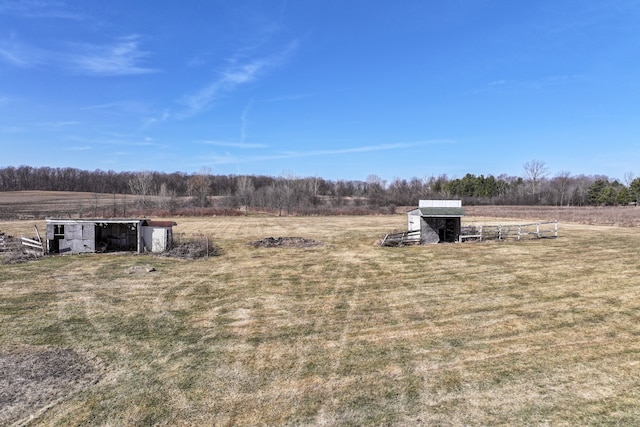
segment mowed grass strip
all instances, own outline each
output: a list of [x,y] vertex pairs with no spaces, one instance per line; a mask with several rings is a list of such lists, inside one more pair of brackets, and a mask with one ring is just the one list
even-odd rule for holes
[[[223,255],[194,261],[135,255],[93,255],[50,257],[26,264],[0,265],[0,347],[5,348],[69,348],[98,357],[105,372],[98,383],[57,403],[32,423],[36,425],[148,425],[152,424],[267,425],[566,425],[637,424],[640,420],[640,310],[638,229],[561,225],[559,239],[434,245],[425,247],[381,248],[374,244],[387,231],[404,227],[406,216],[284,218],[264,217],[178,218],[176,232],[212,234]],[[301,237],[323,241],[323,245],[311,248],[255,248],[248,243],[268,237]],[[155,273],[131,267],[153,265]]]

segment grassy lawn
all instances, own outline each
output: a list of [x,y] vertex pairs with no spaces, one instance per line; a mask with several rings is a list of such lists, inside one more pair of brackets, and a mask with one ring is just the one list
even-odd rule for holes
[[[73,349],[99,365],[100,380],[59,399],[40,412],[31,425],[607,425],[640,424],[640,274],[639,229],[560,224],[559,239],[433,245],[420,247],[382,248],[374,244],[385,232],[406,227],[406,215],[370,217],[313,217],[291,218],[259,217],[177,218],[176,232],[201,232],[213,235],[221,255],[194,261],[128,254],[57,256],[22,264],[0,265],[0,349],[15,351],[42,349]],[[312,248],[254,248],[247,243],[270,236],[293,236],[321,240],[325,245]],[[25,222],[0,222],[0,230],[19,234]],[[155,272],[130,267],[154,266]]]

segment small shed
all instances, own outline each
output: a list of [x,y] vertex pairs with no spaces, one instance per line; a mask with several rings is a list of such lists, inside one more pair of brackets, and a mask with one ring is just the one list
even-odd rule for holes
[[173,238],[172,227],[178,224],[172,221],[150,221],[148,220],[142,228],[143,232],[143,240],[146,250],[156,253],[160,252],[164,252],[172,248]]
[[420,231],[420,244],[451,242],[457,242],[461,231],[461,218],[466,215],[463,209],[461,200],[420,200],[418,208],[408,212],[408,231]]
[[146,251],[157,252],[162,252],[170,248],[172,240],[172,227],[177,224],[172,221],[153,221],[146,219],[52,219],[46,219],[46,229],[47,251],[51,253],[69,253],[73,254],[101,252],[130,251],[141,253]]

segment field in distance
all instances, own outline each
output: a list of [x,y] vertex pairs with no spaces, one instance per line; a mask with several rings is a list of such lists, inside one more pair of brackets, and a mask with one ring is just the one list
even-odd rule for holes
[[[148,211],[139,211],[139,197],[131,195],[56,191],[16,191],[14,192],[0,192],[0,221],[18,219],[25,220],[42,219],[46,217],[131,217],[153,217],[172,215],[166,208],[157,209],[158,196],[147,196],[146,200],[148,207]],[[611,225],[627,227],[640,226],[640,207],[628,206],[585,206],[581,207],[571,206],[475,206],[465,205],[464,209],[469,217],[515,218],[519,220],[539,220],[546,221],[557,220],[563,223],[578,223],[594,225]],[[398,206],[393,209],[398,213],[405,213],[416,206]],[[224,212],[232,212],[236,214],[244,214],[244,208],[232,209],[219,207]],[[178,205],[189,206],[189,197],[177,198]],[[210,197],[214,206],[224,197]],[[191,209],[179,209],[189,216],[194,214]],[[249,208],[249,214],[260,213]]]
[[[638,248],[638,228],[560,224],[559,239],[381,248],[374,243],[388,231],[406,227],[406,215],[354,217],[258,217],[177,218],[176,232],[211,234],[220,250],[219,256],[195,261],[134,254],[54,256],[27,263],[0,265],[0,364],[6,372],[23,372],[22,380],[0,377],[0,425],[33,418],[30,425],[590,425],[637,425],[640,421],[640,301]],[[324,243],[310,248],[256,248],[249,243],[269,237],[302,237]],[[14,232],[34,221],[0,221],[0,230]],[[476,216],[465,221],[483,222]]]

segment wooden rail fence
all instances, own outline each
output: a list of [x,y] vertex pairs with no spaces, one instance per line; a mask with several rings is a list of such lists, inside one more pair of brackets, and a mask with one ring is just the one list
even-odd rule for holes
[[413,231],[406,231],[386,234],[380,245],[383,246],[402,246],[416,244],[420,244],[420,230],[415,230]]
[[34,239],[23,237],[21,237],[21,243],[23,252],[31,255],[40,256],[44,255],[46,251],[45,242],[42,240],[37,226],[34,226],[37,238],[38,239]]
[[462,242],[465,240],[504,240],[511,239],[520,240],[528,237],[539,238],[558,238],[558,221],[551,221],[549,222],[541,222],[524,224],[508,225],[489,225],[471,226],[463,227],[462,231],[459,237],[459,241]]

